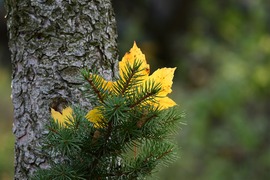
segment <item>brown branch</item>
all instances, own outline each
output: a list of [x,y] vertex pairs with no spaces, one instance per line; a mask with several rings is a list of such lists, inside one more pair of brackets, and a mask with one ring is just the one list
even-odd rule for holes
[[165,152],[156,158],[158,159],[158,160],[162,158],[166,155],[172,152],[172,149],[169,150]]
[[152,92],[150,93],[148,93],[136,102],[134,104],[130,105],[130,108],[133,108],[148,98],[156,94],[157,93]]
[[49,128],[50,131],[56,134],[59,134],[58,131],[57,131],[53,128]]
[[124,94],[128,87],[130,82],[131,82],[132,79],[135,74],[136,71],[133,69],[132,68],[132,72],[130,76],[126,82],[121,92],[122,96]]
[[144,126],[147,122],[156,117],[158,116],[154,114],[154,115],[151,116],[147,118],[146,119],[144,115],[137,123],[137,127],[140,128]]
[[104,102],[104,101],[103,97],[101,93],[97,88],[93,82],[93,80],[89,78],[86,79],[87,81],[90,85],[94,91],[97,95],[99,99],[103,104]]

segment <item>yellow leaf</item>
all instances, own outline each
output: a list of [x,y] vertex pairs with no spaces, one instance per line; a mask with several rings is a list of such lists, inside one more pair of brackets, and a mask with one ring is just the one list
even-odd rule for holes
[[96,108],[93,109],[89,111],[85,117],[91,122],[95,125],[93,126],[97,128],[101,127],[101,126],[100,122],[102,121],[102,117],[103,117],[100,110],[96,107]]
[[55,109],[51,108],[51,116],[56,122],[57,120],[59,124],[63,126],[66,126],[66,123],[69,123],[68,119],[74,120],[72,114],[73,111],[71,107],[66,107],[68,108],[63,109],[61,114],[60,112],[53,110]]
[[149,81],[160,84],[161,88],[160,92],[156,95],[159,96],[155,98],[156,103],[153,103],[154,106],[159,107],[160,110],[169,108],[170,107],[175,106],[176,104],[173,100],[166,96],[173,91],[172,90],[171,88],[173,83],[174,72],[176,68],[162,68],[157,70],[151,75],[150,75],[147,81]]
[[134,42],[133,46],[130,50],[130,51],[126,53],[122,59],[123,60],[119,62],[119,73],[121,77],[123,77],[123,73],[126,73],[126,65],[128,64],[132,67],[133,67],[135,60],[141,63],[142,63],[140,67],[141,72],[141,76],[142,75],[148,76],[150,72],[150,68],[149,64],[147,64],[145,56],[141,51],[140,48],[137,47],[136,42]]
[[[136,92],[135,89],[142,89],[145,84],[145,81],[149,81],[157,83],[161,85],[161,91],[156,95],[159,96],[155,98],[155,103],[152,103],[153,106],[157,107],[161,110],[177,105],[174,101],[166,96],[173,91],[171,89],[173,82],[174,72],[176,68],[163,68],[156,70],[153,74],[149,76],[150,71],[150,67],[145,58],[145,56],[137,46],[135,42],[134,42],[133,46],[130,51],[126,53],[121,62],[119,62],[119,72],[120,76],[123,76],[123,73],[126,73],[127,65],[128,64],[133,68],[135,61],[141,62],[140,71],[141,69],[140,75],[143,75],[144,80],[135,86],[131,92]],[[51,108],[51,116],[56,120],[62,125],[65,126],[65,123],[68,122],[68,118],[71,118],[73,121],[72,112],[72,107],[67,107],[61,113]],[[88,120],[94,124],[94,127],[99,128],[102,126],[101,123],[103,117],[100,109],[97,107],[88,112],[86,116],[85,116]],[[104,89],[114,93],[113,86],[118,84],[117,82],[107,81],[100,76],[94,74],[89,77],[95,78],[99,81]]]
[[114,82],[112,81],[108,81],[106,87],[107,85],[107,89],[112,90]]
[[[136,89],[142,89],[145,84],[148,84],[144,81],[149,81],[157,83],[161,85],[161,91],[156,95],[159,96],[155,98],[156,102],[157,103],[152,103],[153,106],[158,107],[160,108],[158,109],[165,109],[176,105],[176,104],[173,100],[166,96],[173,91],[172,90],[171,88],[173,83],[174,72],[176,68],[163,68],[156,70],[153,74],[149,76],[150,71],[150,67],[146,60],[145,56],[137,46],[135,42],[134,41],[133,47],[129,50],[131,51],[127,52],[119,63],[119,71],[120,77],[123,77],[123,74],[126,73],[127,68],[127,64],[131,66],[132,68],[134,65],[135,61],[141,63],[141,65],[139,69],[141,74],[140,78],[145,79],[141,83],[136,85],[133,89],[131,88],[130,92],[136,92]],[[95,124],[95,127],[100,127],[99,123],[103,117],[102,116],[100,110],[96,109],[90,110],[86,116],[87,119]],[[117,81],[111,82],[113,81],[107,81],[107,82],[102,78],[101,80],[104,85],[104,89],[108,90],[113,93],[114,93],[113,86],[117,86]]]
[[168,107],[172,107],[176,105],[177,105],[173,100],[168,97],[163,97],[159,98],[156,98],[156,101],[159,103],[154,105],[157,106],[158,106],[160,110],[170,108]]
[[100,82],[101,85],[104,90],[110,90],[112,88],[113,82],[111,81],[107,81],[102,77],[96,74],[90,74],[90,76],[88,80],[89,82],[90,80],[93,81],[93,79],[96,79],[96,81]]
[[176,68],[162,68],[157,70],[150,76],[149,75],[149,80],[155,82],[155,83],[159,83],[161,86],[161,90],[159,94],[157,95],[162,96],[166,96],[173,91],[172,90],[171,88],[173,83],[174,72]]
[[[73,111],[71,107],[66,107],[68,108],[63,109],[62,113],[59,112],[54,110],[55,109],[51,108],[51,115],[54,120],[57,121],[60,125],[65,127],[67,125],[65,124],[70,122],[69,119],[74,120],[73,116],[72,115]],[[92,109],[94,110],[89,111],[85,117],[91,122],[93,123],[95,127],[102,127],[99,124],[100,120],[101,122],[102,116],[100,110],[96,108]]]

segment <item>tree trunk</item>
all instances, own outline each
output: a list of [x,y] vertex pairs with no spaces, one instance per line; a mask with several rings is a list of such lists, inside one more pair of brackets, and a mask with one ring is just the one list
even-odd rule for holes
[[13,67],[12,82],[12,99],[14,107],[14,127],[13,131],[16,137],[15,150],[15,179],[26,179],[39,167],[47,168],[46,159],[40,150],[40,138],[45,134],[44,125],[50,120],[50,107],[61,110],[62,104],[78,104],[90,110],[91,106],[81,95],[80,89],[82,86],[79,70],[85,67],[91,68],[96,67],[105,79],[111,79],[114,75],[114,65],[117,59],[116,30],[116,24],[110,0],[59,0],[55,1],[49,0],[6,0],[5,4],[7,12],[7,25],[9,33],[9,47],[12,54],[11,58]]

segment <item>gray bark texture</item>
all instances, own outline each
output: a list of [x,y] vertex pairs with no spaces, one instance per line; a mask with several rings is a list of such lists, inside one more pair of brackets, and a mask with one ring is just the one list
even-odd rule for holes
[[9,45],[13,67],[12,80],[12,99],[14,107],[14,126],[13,131],[16,137],[15,150],[15,178],[20,180],[27,179],[38,167],[47,168],[47,163],[40,150],[40,138],[45,134],[44,125],[50,120],[50,107],[61,110],[63,104],[78,104],[90,110],[91,106],[82,95],[80,88],[83,87],[79,70],[85,67],[98,69],[105,79],[112,79],[114,75],[114,65],[118,58],[116,39],[117,38],[115,18],[110,0],[6,0],[5,5],[7,13],[7,26],[9,33]]

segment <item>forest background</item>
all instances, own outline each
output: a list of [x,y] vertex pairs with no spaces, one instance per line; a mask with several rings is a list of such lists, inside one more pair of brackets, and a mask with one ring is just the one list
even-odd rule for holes
[[[173,88],[173,92],[171,96],[187,114],[185,120],[187,125],[183,126],[176,138],[178,142],[180,158],[168,168],[164,168],[155,175],[161,179],[175,180],[182,179],[194,180],[259,179],[270,179],[270,58],[270,1],[264,0],[165,0],[140,0],[136,1],[112,0],[115,11],[119,36],[118,43],[120,58],[130,48],[135,40],[146,56],[152,71],[161,67],[177,67]],[[0,0],[0,139],[0,179],[6,180],[13,179],[14,139],[12,132],[12,106],[10,96],[11,66],[7,35],[3,0]]]

